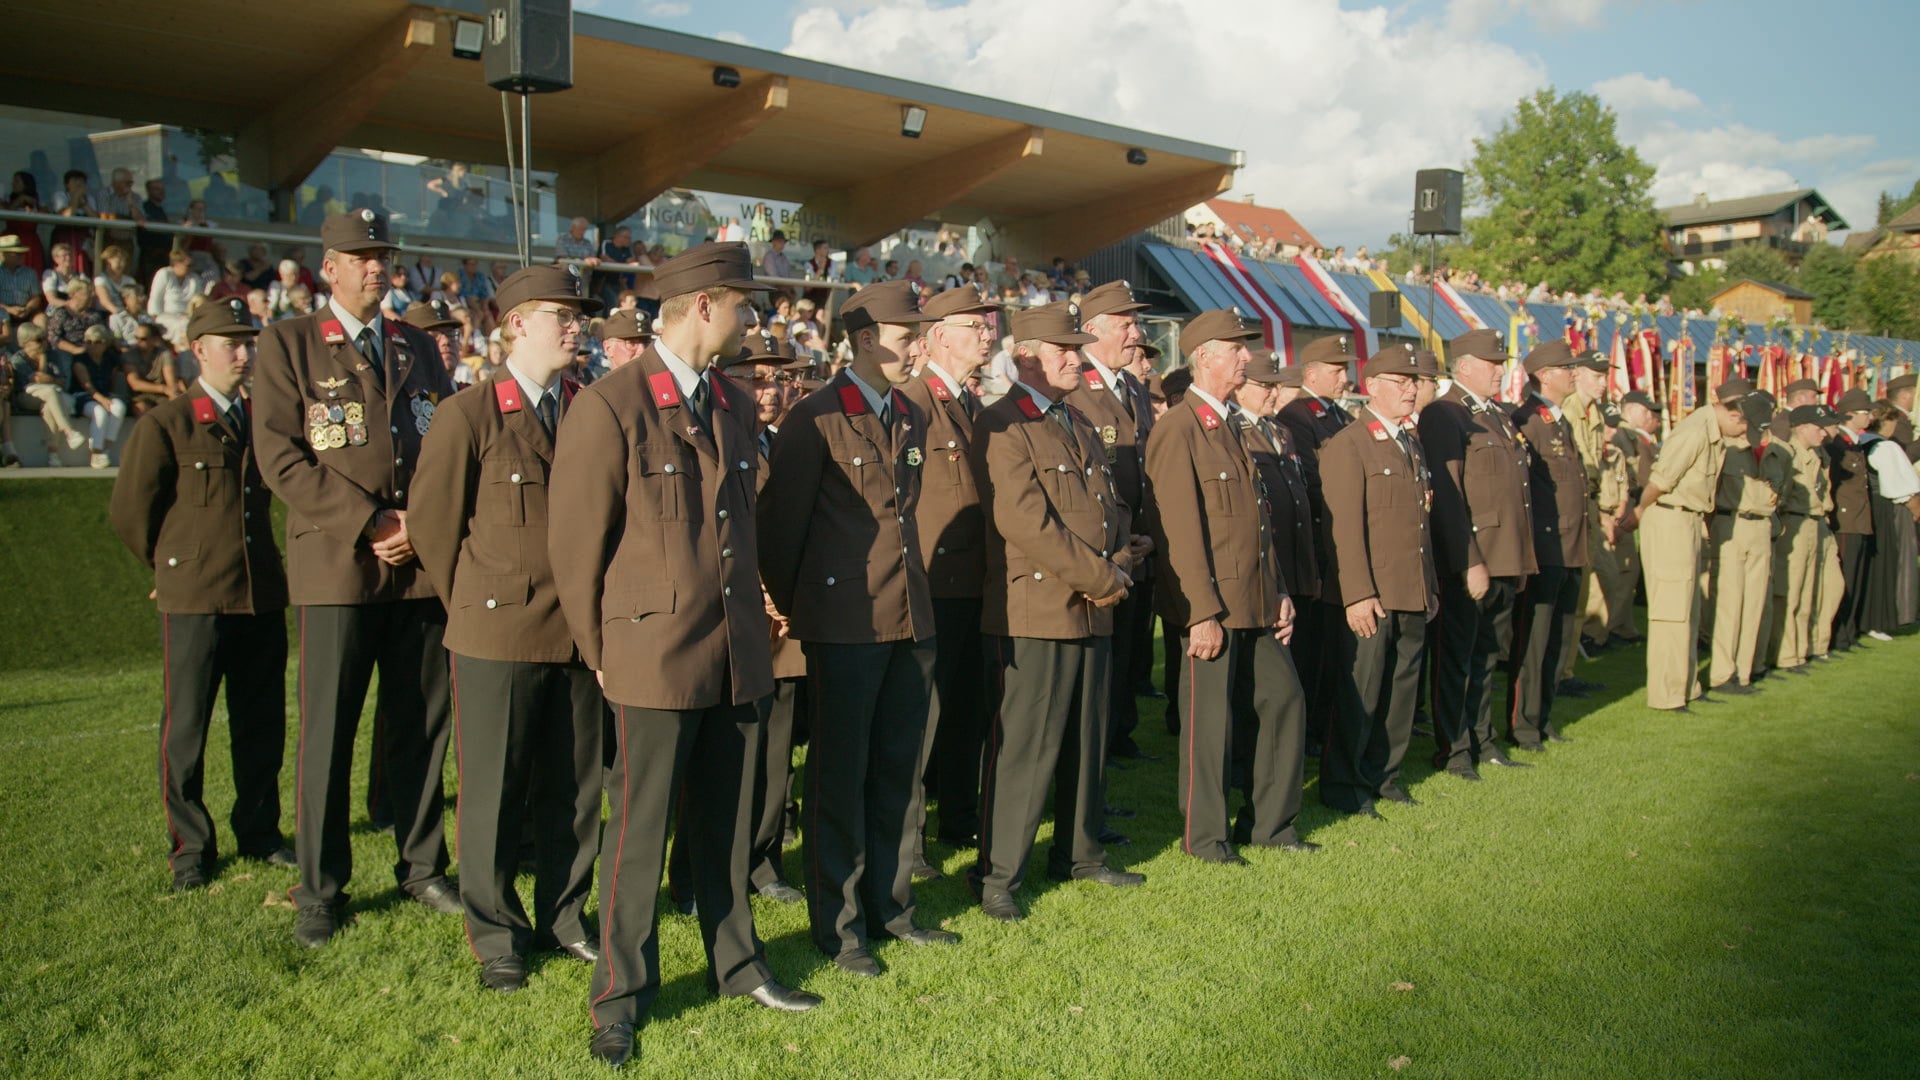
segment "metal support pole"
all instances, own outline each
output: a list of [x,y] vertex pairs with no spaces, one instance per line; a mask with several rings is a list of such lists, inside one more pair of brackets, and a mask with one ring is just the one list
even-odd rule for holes
[[530,265],[532,246],[531,177],[530,94],[521,93],[521,196],[520,260],[522,269]]

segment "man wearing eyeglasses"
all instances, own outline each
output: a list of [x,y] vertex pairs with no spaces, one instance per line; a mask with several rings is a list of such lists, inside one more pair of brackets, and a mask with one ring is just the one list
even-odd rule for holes
[[980,497],[969,461],[978,404],[965,382],[987,362],[994,341],[987,315],[997,310],[969,287],[946,290],[926,301],[922,314],[940,318],[922,336],[924,361],[916,377],[903,384],[900,391],[927,416],[926,449],[916,521],[921,554],[925,561],[936,627],[934,681],[915,788],[912,837],[915,879],[928,881],[941,875],[925,858],[926,806],[929,796],[939,804],[939,840],[956,848],[974,848],[978,843],[980,769],[988,703],[983,688],[987,671],[981,632],[985,555]]
[[377,707],[385,734],[376,747],[395,815],[396,877],[404,894],[440,913],[460,913],[458,891],[447,878],[442,769],[451,716],[443,607],[412,548],[405,507],[421,445],[438,404],[454,388],[426,333],[382,314],[393,249],[385,218],[367,210],[328,217],[320,231],[332,296],[321,311],[273,323],[259,334],[253,437],[265,483],[287,504],[287,559],[291,602],[299,608],[301,732],[296,757],[296,850],[300,870],[294,938],[306,948],[323,947],[338,931],[347,906],[352,857],[348,805],[354,740],[370,678],[378,671]]
[[[548,494],[555,440],[578,384],[562,375],[572,361],[584,316],[597,310],[574,269],[536,265],[511,275],[499,291],[508,354],[503,376],[456,394],[444,402],[424,443],[408,509],[410,532],[422,566],[448,609],[445,643],[451,659],[460,790],[457,819],[466,938],[487,989],[512,993],[528,979],[526,956],[535,948],[555,949],[589,964],[599,959],[598,936],[583,919],[600,834],[603,698],[592,672],[582,663],[561,611],[547,544]],[[538,858],[531,920],[515,887],[523,820],[529,819]],[[417,327],[437,314],[416,303],[407,316]]]

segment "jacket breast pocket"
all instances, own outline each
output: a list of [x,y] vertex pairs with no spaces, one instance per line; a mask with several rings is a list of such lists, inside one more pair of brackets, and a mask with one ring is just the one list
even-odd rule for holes
[[212,504],[218,491],[230,482],[230,467],[224,455],[191,454],[182,457],[179,466],[182,477],[181,487],[184,500],[191,505],[204,507]]
[[831,443],[827,449],[835,467],[822,477],[822,490],[830,504],[848,508],[865,508],[883,501],[872,498],[874,487],[890,486],[891,466],[885,457],[870,447]]
[[526,575],[470,575],[460,575],[456,580],[453,599],[455,608],[481,608],[489,610],[524,607],[531,592],[530,576]]
[[534,520],[543,520],[545,515],[546,463],[537,459],[502,459],[482,461],[481,489],[477,496],[481,518],[491,523],[513,526],[526,525],[530,514]]
[[1397,507],[1405,501],[1403,490],[1411,476],[1411,470],[1409,466],[1369,464],[1364,481],[1366,502],[1369,508],[1383,509]]
[[1241,505],[1240,481],[1234,472],[1223,463],[1213,463],[1202,460],[1196,463],[1196,471],[1201,484],[1204,504],[1210,516],[1238,516],[1246,511]]
[[639,498],[630,500],[644,520],[685,522],[691,498],[687,488],[699,481],[687,468],[675,448],[643,444],[634,450],[635,474],[633,480]]
[[603,623],[638,623],[651,614],[672,614],[676,609],[677,583],[672,581],[657,581],[626,586],[610,592],[604,598],[602,606]]
[[156,548],[154,559],[156,571],[162,573],[171,570],[189,569],[199,558],[199,544],[178,544]]
[[1085,490],[1085,480],[1079,468],[1070,462],[1057,462],[1050,466],[1043,464],[1036,465],[1043,488],[1056,511],[1063,515],[1081,513],[1089,500]]

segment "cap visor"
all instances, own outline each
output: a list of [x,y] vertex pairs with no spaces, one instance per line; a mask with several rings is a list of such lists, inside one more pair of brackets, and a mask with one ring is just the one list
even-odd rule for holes
[[1084,304],[1082,308],[1082,321],[1106,314],[1128,313],[1148,309],[1151,305],[1135,301],[1119,305],[1088,310]]
[[1097,336],[1083,333],[1065,333],[1063,334],[1044,334],[1039,336],[1037,340],[1063,347],[1073,347],[1086,344],[1094,343],[1100,340]]

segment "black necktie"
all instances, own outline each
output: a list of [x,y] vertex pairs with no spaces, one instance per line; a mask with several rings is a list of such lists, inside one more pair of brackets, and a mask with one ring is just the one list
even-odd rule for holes
[[1059,425],[1071,441],[1073,434],[1071,418],[1063,402],[1056,401],[1048,407],[1047,412]]
[[892,428],[892,413],[890,396],[883,398],[878,414],[882,426],[890,432]]
[[1136,419],[1134,387],[1131,374],[1122,372],[1117,375],[1121,401],[1129,419]]
[[711,432],[710,412],[712,389],[706,378],[702,375],[697,382],[690,399],[691,406],[702,427]]
[[959,396],[964,411],[970,421],[977,419],[978,401],[970,391],[962,389]]
[[227,411],[227,420],[239,444],[244,448],[248,441],[248,427],[245,413],[241,401],[236,399],[231,402]]
[[537,412],[550,437],[557,432],[558,416],[558,406],[557,397],[549,392],[542,395],[537,406]]
[[375,382],[383,388],[385,384],[385,373],[383,360],[375,345],[375,339],[371,326],[362,328],[356,339],[358,349],[373,371]]

